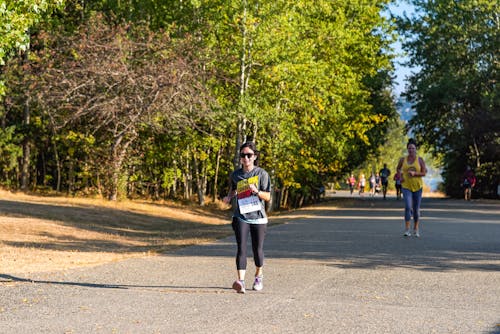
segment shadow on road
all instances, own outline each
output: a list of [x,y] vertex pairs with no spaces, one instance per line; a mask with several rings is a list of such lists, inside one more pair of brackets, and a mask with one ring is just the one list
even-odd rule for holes
[[[267,258],[294,259],[302,259],[322,261],[326,264],[343,268],[410,267],[421,270],[436,271],[465,270],[500,271],[500,210],[498,205],[440,199],[424,199],[422,207],[421,230],[422,238],[403,238],[403,203],[394,199],[383,200],[379,198],[357,198],[342,202],[343,207],[338,207],[335,200],[325,202],[317,206],[303,209],[287,215],[271,217],[273,221],[283,224],[269,228],[265,248]],[[234,246],[230,238],[215,244],[191,247],[174,252],[181,255],[214,256],[234,256]]]
[[82,282],[46,280],[39,280],[26,278],[5,274],[0,274],[0,283],[19,283],[44,284],[83,287],[88,288],[111,289],[143,289],[160,290],[166,292],[180,292],[187,293],[189,292],[194,293],[206,292],[220,293],[221,291],[234,292],[231,288],[226,287],[194,286],[182,286],[160,285],[144,285],[122,284],[106,284]]
[[[345,268],[412,267],[421,270],[439,271],[460,270],[500,271],[500,208],[496,202],[488,203],[477,201],[467,202],[456,200],[424,198],[422,206],[422,238],[403,238],[403,202],[392,198],[387,199],[355,196],[351,198],[329,198],[320,204],[285,214],[279,214],[271,216],[271,222],[277,225],[269,227],[265,249],[267,258],[288,259],[302,259],[323,261],[329,265]],[[117,210],[102,208],[63,207],[55,205],[11,202],[3,200],[0,204],[0,210],[10,215],[58,220],[68,225],[111,234],[115,233],[140,240],[172,240],[184,238],[182,228],[196,230],[205,235],[209,234],[218,239],[233,234],[228,225],[209,225]],[[68,249],[82,251],[105,251],[130,252],[145,251],[152,248],[145,246],[132,247],[118,243],[111,239],[103,241],[73,240],[64,239],[57,242],[39,244],[11,243],[12,246],[52,249]],[[233,238],[229,237],[212,244],[188,247],[164,254],[192,256],[234,257],[235,248]],[[172,234],[174,226],[178,233]]]

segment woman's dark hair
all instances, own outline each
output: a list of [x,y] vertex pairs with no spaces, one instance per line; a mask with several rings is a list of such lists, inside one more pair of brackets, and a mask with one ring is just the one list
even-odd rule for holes
[[250,141],[248,141],[246,142],[240,146],[240,152],[241,152],[243,148],[247,147],[250,148],[256,155],[258,152],[258,151],[254,142]]
[[254,153],[256,157],[256,158],[254,161],[254,165],[256,165],[257,167],[259,155],[259,151],[257,150],[256,145],[255,143],[251,141],[247,141],[241,145],[239,150],[240,152],[246,147],[250,148]]
[[417,148],[418,146],[416,141],[412,138],[411,137],[408,141],[407,146],[406,145],[407,149],[409,145],[412,144]]

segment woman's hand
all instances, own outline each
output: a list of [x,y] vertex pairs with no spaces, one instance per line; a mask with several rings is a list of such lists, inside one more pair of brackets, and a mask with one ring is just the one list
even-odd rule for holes
[[259,190],[258,189],[256,185],[252,184],[249,185],[251,191],[253,194],[257,194]]
[[411,177],[415,177],[422,176],[422,174],[412,170],[413,171],[409,171],[408,173]]
[[229,192],[229,194],[223,198],[223,202],[227,204],[229,204],[234,196],[236,196],[237,193],[235,189],[234,191]]

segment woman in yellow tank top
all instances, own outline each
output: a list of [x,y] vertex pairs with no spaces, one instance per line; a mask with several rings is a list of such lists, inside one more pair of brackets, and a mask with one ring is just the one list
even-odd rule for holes
[[422,197],[423,185],[422,177],[426,176],[427,170],[424,160],[417,156],[417,147],[416,142],[412,139],[410,139],[407,144],[408,156],[400,158],[397,168],[397,173],[401,180],[403,197],[405,202],[405,231],[404,236],[407,237],[411,236],[410,225],[411,218],[413,214],[414,226],[413,232],[416,237],[420,237],[419,227],[420,207]]

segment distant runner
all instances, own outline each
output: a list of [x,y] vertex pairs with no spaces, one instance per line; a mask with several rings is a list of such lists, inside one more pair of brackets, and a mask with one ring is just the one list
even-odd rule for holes
[[471,200],[472,188],[474,188],[476,183],[476,177],[470,166],[467,166],[463,176],[463,181],[462,185],[464,189],[464,196],[465,200],[469,201]]
[[349,178],[348,177],[347,182],[349,186],[350,190],[350,194],[352,195],[355,187],[356,185],[356,179],[352,173]]
[[387,164],[385,163],[384,162],[384,166],[379,172],[380,177],[381,181],[383,197],[385,200],[386,198],[387,189],[389,177],[391,173],[391,171],[387,168]]

